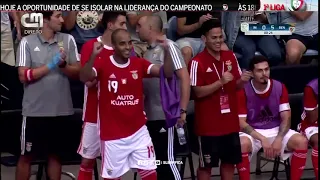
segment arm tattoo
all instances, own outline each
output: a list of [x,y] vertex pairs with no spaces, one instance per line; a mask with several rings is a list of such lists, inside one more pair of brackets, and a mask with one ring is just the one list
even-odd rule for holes
[[289,120],[285,121],[282,121],[279,128],[278,136],[283,137],[284,137],[289,130],[291,125],[291,121]]
[[249,135],[251,135],[251,134],[254,130],[254,128],[253,128],[249,125],[245,126],[242,130],[243,132]]

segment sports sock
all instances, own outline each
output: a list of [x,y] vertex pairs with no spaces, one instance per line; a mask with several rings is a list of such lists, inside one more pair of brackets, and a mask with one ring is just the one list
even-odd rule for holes
[[291,180],[300,180],[303,173],[306,162],[307,150],[295,150],[293,153],[293,155],[291,161]]
[[141,180],[157,180],[157,175],[156,170],[144,170],[138,169],[138,172],[140,176]]
[[312,157],[312,163],[313,165],[316,178],[316,180],[318,180],[319,175],[318,174],[318,149],[317,147],[313,147],[312,152],[311,159]]
[[80,168],[78,176],[78,180],[92,180],[93,172],[93,167],[88,168],[90,167],[86,166],[85,168],[83,165],[80,165]]
[[239,177],[240,180],[250,180],[250,168],[249,153],[243,153],[242,156],[242,162],[236,165],[238,171]]

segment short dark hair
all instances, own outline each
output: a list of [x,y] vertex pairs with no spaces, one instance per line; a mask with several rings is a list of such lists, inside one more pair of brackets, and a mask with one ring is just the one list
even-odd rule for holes
[[269,65],[269,62],[267,58],[261,55],[257,56],[255,56],[250,60],[249,65],[249,70],[252,71],[254,70],[256,64],[263,62],[267,62]]
[[112,32],[111,37],[111,41],[114,46],[116,43],[116,38],[118,34],[118,33],[123,32],[127,32],[128,34],[128,31],[124,29],[116,29],[116,30]]
[[52,15],[53,15],[54,11],[35,11],[35,13],[41,13],[43,15],[43,19],[50,20]]
[[107,28],[107,24],[110,22],[115,22],[117,20],[118,16],[123,15],[121,16],[126,16],[126,12],[124,11],[105,11],[103,14],[102,21],[101,19],[102,26],[105,30]]
[[211,19],[206,21],[202,24],[201,29],[202,35],[206,35],[211,29],[216,28],[220,28],[222,27],[221,24],[220,20],[216,19]]

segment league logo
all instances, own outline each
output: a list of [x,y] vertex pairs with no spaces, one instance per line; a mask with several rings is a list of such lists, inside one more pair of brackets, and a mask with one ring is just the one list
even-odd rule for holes
[[292,11],[306,11],[307,7],[305,2],[303,1],[305,0],[291,0],[291,2],[289,10]]
[[223,4],[223,10],[226,11],[228,10],[228,5],[227,4]]

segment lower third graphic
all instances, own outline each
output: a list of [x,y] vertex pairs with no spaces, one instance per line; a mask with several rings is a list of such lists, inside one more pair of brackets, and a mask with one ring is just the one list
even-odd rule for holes
[[152,165],[156,165],[158,166],[164,164],[183,164],[183,162],[181,161],[169,161],[153,160],[139,160],[138,163],[138,165],[148,166]]

